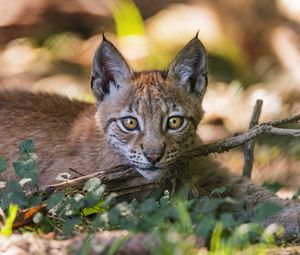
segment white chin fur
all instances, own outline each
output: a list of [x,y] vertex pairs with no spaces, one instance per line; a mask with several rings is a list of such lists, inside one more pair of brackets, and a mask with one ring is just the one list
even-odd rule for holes
[[135,167],[136,171],[137,171],[146,179],[150,181],[155,181],[159,179],[159,178],[163,176],[166,171],[162,170],[157,170],[153,171],[149,170],[144,170],[136,168]]

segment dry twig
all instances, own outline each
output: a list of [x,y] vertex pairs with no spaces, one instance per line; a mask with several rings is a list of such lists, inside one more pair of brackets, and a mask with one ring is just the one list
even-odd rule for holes
[[251,140],[264,134],[275,135],[284,135],[289,136],[300,137],[300,129],[292,129],[278,128],[277,126],[290,123],[297,123],[300,119],[300,114],[294,116],[277,121],[264,123],[257,125],[245,132],[219,141],[208,144],[201,145],[191,150],[183,157],[186,158],[190,158],[200,156],[206,156],[211,153],[221,153],[229,150],[239,146],[246,142]]
[[[161,186],[161,182],[151,182],[142,177],[129,166],[122,165],[114,168],[101,171],[88,175],[79,177],[62,183],[54,184],[44,188],[46,189],[63,190],[72,187],[76,188],[80,187],[89,179],[93,177],[97,177],[101,179],[102,183],[107,184],[108,188],[107,191],[115,191],[121,196],[133,193],[152,189]],[[186,155],[181,157],[181,160],[188,160],[194,157],[201,156],[206,156],[211,153],[221,153],[244,144],[244,143],[264,134],[279,135],[285,135],[297,137],[300,137],[300,129],[290,129],[278,128],[277,126],[290,123],[297,123],[300,119],[300,114],[287,118],[254,126],[247,131],[223,140],[208,144],[201,145],[189,151]],[[118,190],[114,188],[118,186]]]
[[[252,170],[253,162],[253,155],[255,143],[255,141],[254,139],[249,141],[244,144],[244,159],[243,176],[248,176],[250,179]],[[250,129],[257,125],[259,120],[263,103],[263,101],[261,100],[257,100],[254,109],[251,119],[249,127]]]

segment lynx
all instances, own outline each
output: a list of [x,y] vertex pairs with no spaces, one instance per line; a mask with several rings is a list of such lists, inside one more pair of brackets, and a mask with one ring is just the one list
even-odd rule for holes
[[[172,172],[174,168],[180,174],[182,166],[189,177],[184,180],[200,196],[218,187],[225,186],[228,193],[233,197],[242,200],[250,207],[260,202],[269,201],[284,207],[281,212],[266,220],[266,224],[279,223],[285,227],[287,238],[295,238],[299,233],[299,219],[300,205],[295,202],[281,199],[265,189],[257,186],[248,179],[234,175],[210,157],[198,157],[183,163],[177,160],[188,151],[202,142],[195,131],[203,115],[201,104],[207,87],[207,54],[203,45],[196,36],[177,55],[167,71],[153,71],[133,72],[121,54],[111,42],[104,38],[94,57],[91,82],[91,87],[96,100],[96,105],[77,101],[58,95],[20,91],[0,91],[0,155],[9,160],[8,166],[12,166],[12,160],[17,158],[19,142],[28,138],[34,139],[38,156],[39,176],[39,184],[43,186],[51,184],[59,173],[72,168],[83,174],[110,168],[122,164],[129,164],[146,179],[155,180],[163,177],[168,172]],[[0,176],[4,180],[17,178],[11,168]]]

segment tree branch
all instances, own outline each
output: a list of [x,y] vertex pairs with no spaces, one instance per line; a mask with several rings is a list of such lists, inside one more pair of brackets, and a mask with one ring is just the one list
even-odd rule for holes
[[292,123],[298,123],[300,119],[300,114],[299,114],[283,119],[277,121],[269,122],[269,124],[275,127],[281,125]]
[[[57,183],[46,187],[42,187],[40,191],[46,190],[51,193],[57,190],[62,190],[82,187],[87,180],[93,177],[97,177],[101,179],[102,183],[106,184],[108,193],[114,191],[118,195],[126,197],[128,195],[146,194],[149,191],[155,187],[167,187],[171,181],[167,179],[160,180],[153,182],[147,180],[141,176],[128,165],[122,165],[94,173],[89,175],[83,176],[64,182]],[[221,153],[244,144],[244,143],[264,134],[279,135],[284,135],[300,137],[300,129],[291,129],[277,128],[276,126],[285,124],[298,122],[300,119],[300,114],[280,120],[257,125],[245,132],[213,143],[200,145],[192,150],[188,151],[185,155],[180,157],[179,161],[188,160],[194,157],[201,156],[206,156],[211,153]],[[31,195],[31,191],[26,194]],[[80,169],[75,170],[80,172]]]
[[[254,155],[253,157],[255,142],[255,140],[254,139],[249,141],[244,144],[244,159],[243,176],[248,176],[250,179],[252,170]],[[257,100],[254,109],[251,119],[249,127],[250,129],[257,125],[259,120],[263,103],[263,101],[261,100]]]
[[193,149],[186,153],[182,158],[190,158],[198,156],[206,156],[211,153],[221,153],[229,150],[239,146],[251,140],[264,134],[275,135],[282,135],[289,136],[300,137],[300,129],[291,129],[277,128],[276,126],[284,124],[299,122],[300,118],[300,114],[277,121],[265,123],[257,125],[245,132],[237,135],[232,136],[232,137],[215,142],[208,144],[201,145]]

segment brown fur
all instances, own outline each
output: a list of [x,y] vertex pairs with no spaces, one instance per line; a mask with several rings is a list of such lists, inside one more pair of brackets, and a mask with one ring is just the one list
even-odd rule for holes
[[[0,94],[0,119],[1,123],[0,128],[1,139],[0,148],[0,155],[7,159],[9,169],[3,175],[4,179],[10,179],[15,178],[14,171],[12,171],[12,161],[18,158],[18,146],[20,142],[26,139],[32,138],[36,145],[36,153],[38,157],[39,175],[39,184],[43,186],[52,183],[57,175],[62,172],[68,172],[70,167],[76,169],[83,174],[87,174],[92,172],[113,166],[114,162],[122,162],[121,158],[111,153],[110,149],[105,144],[103,136],[100,129],[96,127],[94,117],[96,110],[95,105],[81,102],[57,95],[52,95],[44,93],[39,93],[35,94],[23,91],[5,91]],[[82,146],[85,144],[89,144],[89,146]]]
[[[177,56],[171,66],[169,72],[150,71],[139,73],[132,73],[124,59],[109,41],[104,41],[95,55],[92,82],[92,88],[97,100],[97,106],[60,96],[43,93],[33,93],[22,91],[1,91],[0,96],[0,155],[8,160],[9,169],[1,175],[2,179],[7,180],[16,178],[12,169],[12,161],[18,157],[18,144],[23,140],[31,138],[35,141],[39,170],[39,184],[43,186],[53,183],[56,176],[62,172],[69,172],[71,167],[83,175],[110,168],[122,164],[130,164],[145,177],[151,179],[158,178],[164,174],[167,169],[170,173],[174,167],[199,196],[208,193],[218,187],[225,186],[229,194],[238,199],[243,200],[251,207],[259,202],[268,201],[284,206],[283,212],[271,218],[266,220],[266,224],[277,222],[285,227],[289,238],[299,233],[298,217],[300,210],[299,204],[291,201],[282,200],[270,192],[255,185],[247,179],[234,175],[209,157],[198,157],[187,163],[180,163],[175,160],[188,149],[192,148],[201,142],[196,133],[197,126],[203,115],[201,104],[206,87],[206,57],[204,47],[197,39],[193,39]],[[183,116],[184,122],[184,128],[173,131],[166,129],[165,123],[174,111]],[[140,123],[140,130],[129,131],[124,129],[121,119],[128,115],[134,115]],[[157,169],[153,170],[148,158],[155,159],[153,164]]]

